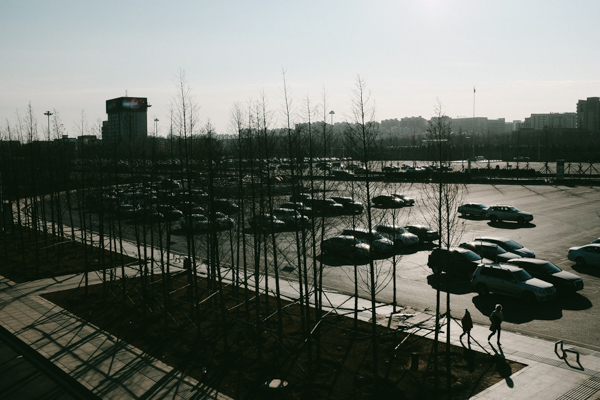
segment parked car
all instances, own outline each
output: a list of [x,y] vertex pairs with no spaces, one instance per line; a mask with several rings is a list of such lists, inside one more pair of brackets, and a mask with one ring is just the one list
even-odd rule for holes
[[192,224],[191,227],[194,232],[206,232],[212,229],[218,231],[231,229],[234,227],[235,223],[233,219],[224,214],[219,212],[214,212],[213,223],[211,224],[209,216],[201,214],[194,214],[190,215],[189,219],[185,216],[180,219],[180,224],[183,230],[188,229],[188,220]]
[[524,258],[519,259],[514,259],[509,261],[508,264],[515,265],[527,271],[531,276],[545,281],[554,285],[558,292],[574,292],[583,289],[584,286],[582,278],[575,274],[565,271],[548,261],[538,259]]
[[510,239],[502,237],[482,236],[474,239],[474,241],[482,241],[492,243],[502,247],[505,251],[517,254],[523,257],[528,258],[535,258],[535,253],[529,249]]
[[173,206],[166,204],[160,204],[155,207],[156,211],[162,214],[167,221],[176,221],[183,217],[183,212],[177,209]]
[[593,244],[588,244],[583,246],[571,247],[568,251],[568,259],[576,262],[578,266],[593,265],[600,266],[600,244],[595,243]]
[[394,252],[394,242],[375,231],[369,232],[367,229],[355,228],[353,229],[344,229],[341,234],[343,236],[354,236],[362,242],[367,243],[371,247],[372,251],[375,255],[388,255]]
[[363,212],[365,206],[360,202],[356,201],[351,197],[335,196],[330,198],[343,206],[346,213],[355,214],[359,214]]
[[230,200],[226,199],[215,199],[212,204],[214,208],[215,211],[220,212],[221,212],[227,215],[231,215],[235,214],[239,211],[239,207],[237,204]]
[[180,220],[180,225],[182,229],[186,230],[191,228],[195,232],[203,232],[209,230],[209,219],[205,215],[197,214],[193,214],[188,217],[183,216]]
[[177,209],[181,210],[184,214],[203,214],[205,213],[204,209],[197,204],[197,203],[189,201],[182,201],[177,205]]
[[286,223],[278,219],[274,216],[270,214],[260,214],[248,219],[248,222],[251,228],[256,229],[268,231],[279,231],[285,229]]
[[309,203],[314,213],[320,213],[326,216],[333,216],[342,215],[344,212],[344,206],[338,203],[331,199],[312,199]]
[[330,172],[334,177],[342,179],[351,179],[355,177],[355,174],[351,171],[350,171],[343,169],[332,169]]
[[491,263],[491,260],[483,259],[478,255],[472,251],[458,247],[445,248],[447,247],[440,247],[432,251],[428,258],[428,265],[434,273],[439,273],[443,272],[448,274],[460,276],[469,279],[480,264],[485,263]]
[[218,230],[226,230],[234,228],[235,222],[232,218],[225,214],[220,212],[215,212],[214,215],[214,224]]
[[295,210],[299,212],[300,214],[311,217],[312,213],[312,208],[305,205],[301,202],[286,202],[279,205],[279,208],[283,208]]
[[309,204],[313,197],[310,193],[298,193],[290,196],[289,201],[294,202],[300,202],[304,204]]
[[368,244],[362,242],[353,236],[337,236],[324,240],[321,244],[321,254],[328,254],[343,257],[347,257],[359,259],[368,259],[370,256],[370,248]]
[[528,223],[533,220],[533,215],[527,212],[522,211],[517,208],[513,206],[507,205],[493,205],[488,208],[487,213],[487,218],[493,223],[501,221],[515,221],[521,224]]
[[161,222],[165,220],[165,216],[163,214],[152,208],[140,208],[135,210],[132,218],[130,222],[139,222],[137,221],[148,223],[157,222]]
[[476,241],[477,242],[472,242],[462,243],[458,246],[472,251],[478,254],[482,257],[488,258],[494,262],[506,262],[512,259],[523,257],[515,253],[508,252],[501,247],[493,243]]
[[415,245],[419,243],[419,238],[414,234],[408,232],[406,228],[389,224],[379,224],[374,227],[375,231],[381,234],[388,239],[392,240],[396,247],[408,246]]
[[597,239],[591,242],[593,244],[599,244],[600,242],[600,238]]
[[467,203],[459,206],[458,209],[458,213],[464,216],[487,217],[487,211],[488,207],[483,204],[477,203]]
[[386,166],[382,168],[382,172],[388,174],[392,173],[396,173],[400,172],[400,168],[396,166]]
[[309,225],[310,221],[308,217],[302,215],[298,212],[296,210],[283,208],[277,208],[272,211],[273,216],[285,223],[287,228],[297,228]]
[[131,204],[120,204],[117,208],[116,213],[117,211],[117,216],[121,217],[119,218],[129,219],[134,218],[135,214],[140,208],[139,206],[135,206]]
[[528,272],[517,266],[506,264],[481,264],[475,271],[472,276],[471,283],[479,295],[486,295],[490,292],[521,298],[527,303],[550,301],[556,297],[556,288],[551,284],[542,280],[532,277]]
[[417,236],[422,243],[427,242],[431,242],[440,239],[439,232],[434,230],[428,226],[422,225],[409,225],[405,227],[407,231]]
[[374,205],[383,208],[397,208],[402,207],[405,205],[404,201],[394,196],[390,195],[379,195],[371,199]]
[[407,196],[408,195],[402,194],[395,194],[395,193],[391,195],[403,201],[405,206],[413,206],[415,203],[415,199]]

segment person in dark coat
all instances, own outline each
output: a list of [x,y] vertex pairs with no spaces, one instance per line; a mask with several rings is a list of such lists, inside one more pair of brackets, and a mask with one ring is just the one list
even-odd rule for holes
[[467,335],[468,341],[470,344],[470,341],[471,337],[470,332],[473,327],[473,324],[472,319],[468,310],[469,309],[465,309],[465,314],[461,320],[461,321],[463,332],[460,336],[460,340],[466,333]]
[[490,327],[491,334],[488,337],[488,343],[493,336],[497,333],[497,343],[500,344],[501,325],[503,321],[502,305],[497,304],[494,310],[490,315],[491,326]]

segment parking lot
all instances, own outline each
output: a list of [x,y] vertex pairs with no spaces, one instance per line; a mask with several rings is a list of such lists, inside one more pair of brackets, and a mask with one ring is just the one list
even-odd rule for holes
[[[594,305],[600,301],[600,267],[579,267],[567,259],[568,247],[586,244],[600,236],[600,188],[587,186],[521,185],[517,184],[497,185],[472,184],[466,187],[464,202],[474,202],[486,204],[510,204],[535,215],[532,223],[500,222],[494,223],[482,218],[459,218],[456,231],[461,233],[456,243],[471,241],[478,236],[502,236],[512,239],[534,251],[537,258],[548,260],[565,270],[582,276],[585,288],[572,296],[559,296],[556,301],[538,306],[528,306],[520,300],[496,295],[477,296],[468,281],[444,276],[438,284],[427,264],[427,258],[433,247],[426,245],[405,249],[396,256],[375,260],[377,297],[378,301],[413,307],[418,310],[433,313],[435,309],[437,285],[442,291],[442,304],[446,304],[446,293],[450,293],[452,316],[460,318],[468,308],[475,322],[487,324],[489,314],[497,302],[504,304],[506,329],[555,340],[562,339],[600,350],[600,333],[595,326],[600,314]],[[395,184],[379,182],[372,185],[371,197],[388,193],[403,193],[416,199],[415,206],[391,209],[372,208],[372,224],[391,223],[404,226],[410,224],[425,223],[431,225],[431,207],[424,206],[424,183]],[[318,254],[317,259],[323,262],[323,287],[352,295],[355,290],[354,267],[346,261]],[[280,278],[298,281],[298,258],[294,242],[299,239],[293,231],[276,233]],[[366,211],[361,215],[349,215],[326,218],[324,238],[334,236],[355,224],[364,226]],[[360,191],[357,183],[348,182],[336,184],[332,182],[327,196],[351,196],[365,203],[366,193]],[[235,258],[232,252],[235,230],[220,232],[223,266]],[[187,246],[184,233],[175,222],[171,245],[171,250],[185,255]],[[363,297],[368,297],[369,280],[367,265],[358,266],[358,290]],[[252,264],[253,233],[244,220],[244,235],[248,243],[248,261]],[[197,235],[198,256],[203,258],[201,246],[207,243],[203,235]],[[289,196],[280,195],[274,206],[289,200]],[[134,240],[133,228],[129,226],[124,234]]]
[[[600,350],[600,334],[595,327],[600,313],[595,305],[600,299],[600,267],[579,267],[567,259],[567,251],[569,247],[588,243],[600,236],[600,188],[592,187],[494,185],[468,185],[466,200],[486,204],[510,204],[535,215],[531,224],[520,225],[514,222],[501,222],[494,224],[483,218],[461,218],[464,228],[461,241],[469,241],[479,236],[503,236],[514,240],[534,251],[537,258],[548,260],[565,270],[583,277],[585,288],[573,296],[560,296],[553,303],[530,307],[522,304],[522,300],[494,295],[483,297],[475,294],[468,282],[442,276],[441,285],[444,305],[446,292],[451,292],[451,307],[453,315],[460,318],[466,309],[470,310],[475,321],[484,324],[488,323],[487,317],[497,302],[504,304],[506,328],[526,334],[553,339],[563,339]],[[435,279],[427,265],[428,250],[424,249],[397,257],[397,303],[414,307],[419,310],[435,310]],[[326,267],[325,285],[349,293],[353,293],[352,266]],[[400,212],[409,213],[410,222],[423,222],[425,213],[419,200],[421,189],[417,184],[404,191],[418,200],[415,206]],[[391,302],[394,296],[390,278],[378,294],[378,300]],[[376,261],[381,275],[392,270],[394,258]]]

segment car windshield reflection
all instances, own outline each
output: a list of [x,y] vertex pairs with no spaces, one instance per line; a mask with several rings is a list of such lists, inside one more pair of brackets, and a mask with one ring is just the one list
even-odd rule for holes
[[525,270],[515,271],[514,274],[515,277],[519,282],[523,282],[533,278]]

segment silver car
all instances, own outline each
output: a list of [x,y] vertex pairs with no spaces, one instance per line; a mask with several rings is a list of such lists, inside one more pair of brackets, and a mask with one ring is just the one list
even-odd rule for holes
[[528,272],[521,268],[513,265],[503,264],[484,264],[477,267],[471,279],[471,283],[479,295],[483,296],[491,292],[521,298],[527,303],[550,301],[556,297],[556,288],[551,284],[542,280],[532,277]]
[[393,252],[395,243],[391,240],[385,237],[379,233],[374,231],[369,232],[367,229],[355,228],[353,229],[344,229],[341,234],[343,236],[353,236],[363,242],[368,244],[375,255],[388,255]]
[[568,250],[568,259],[576,262],[578,266],[593,265],[600,266],[600,244],[590,244],[582,246],[572,247]]
[[488,217],[493,224],[500,221],[515,221],[521,224],[530,223],[533,219],[533,215],[527,212],[522,211],[517,208],[513,206],[507,205],[492,205],[487,210],[487,219]]
[[379,233],[383,236],[393,241],[396,247],[417,245],[420,242],[418,236],[409,232],[404,227],[386,224],[380,224],[375,226],[375,231]]

